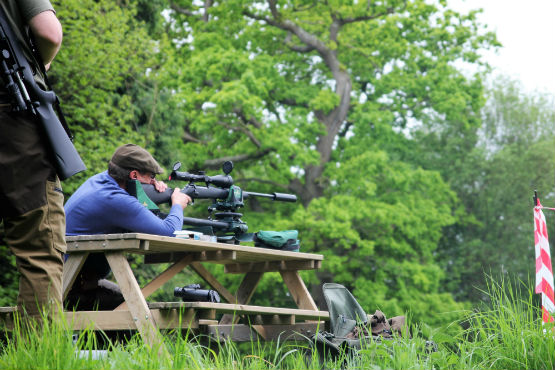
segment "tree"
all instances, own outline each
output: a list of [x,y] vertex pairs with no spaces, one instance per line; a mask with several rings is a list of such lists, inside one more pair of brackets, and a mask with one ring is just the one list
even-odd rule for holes
[[[486,274],[495,276],[508,275],[526,281],[534,274],[532,206],[533,191],[538,190],[543,204],[553,203],[553,189],[555,173],[555,150],[554,146],[555,116],[553,109],[553,95],[537,93],[526,93],[518,82],[505,77],[497,79],[487,91],[487,103],[483,110],[483,126],[477,130],[470,130],[421,132],[418,136],[421,147],[414,152],[422,153],[417,162],[428,169],[438,170],[456,192],[462,203],[457,222],[446,229],[438,250],[439,259],[447,269],[446,280],[448,289],[459,299],[478,301],[488,298],[482,291],[486,290]],[[550,230],[553,226],[548,220],[554,216],[546,213]]]
[[441,115],[469,126],[479,125],[481,81],[467,81],[452,64],[455,60],[478,62],[478,49],[496,44],[494,35],[479,35],[474,12],[465,16],[443,7],[446,3],[430,4],[423,1],[393,1],[381,3],[342,1],[251,1],[205,2],[201,7],[187,1],[172,1],[174,37],[179,54],[188,64],[174,73],[177,81],[181,82],[175,98],[181,99],[183,117],[180,123],[185,157],[193,157],[192,164],[205,168],[213,168],[227,158],[256,165],[265,164],[264,170],[252,173],[260,178],[282,184],[301,197],[304,205],[323,194],[330,181],[323,174],[328,166],[334,166],[333,156],[339,140],[347,140],[355,128],[361,133],[372,135],[372,126],[382,123],[403,129],[408,121],[434,115]]
[[134,6],[120,6],[112,1],[101,1],[87,0],[83,1],[67,0],[53,3],[64,29],[64,38],[63,45],[53,64],[49,75],[55,91],[59,95],[66,118],[76,138],[75,144],[89,170],[74,177],[64,183],[64,189],[69,195],[89,176],[107,169],[107,163],[116,147],[124,143],[131,142],[144,145],[144,140],[136,130],[139,115],[144,108],[137,104],[135,97],[136,85],[145,85],[147,69],[152,66],[155,49],[155,43],[149,37],[143,24],[135,20],[136,11]]
[[[211,2],[172,1],[168,31],[176,50],[168,61],[172,68],[159,70],[162,81],[172,81],[165,89],[167,101],[181,113],[154,118],[150,127],[157,149],[171,144],[188,169],[215,170],[226,158],[238,162],[233,178],[249,185],[249,190],[269,192],[281,189],[297,194],[303,203],[293,211],[282,205],[272,205],[271,211],[260,202],[253,205],[266,213],[246,214],[251,230],[293,228],[301,230],[303,250],[325,253],[326,261],[318,276],[307,274],[315,290],[319,281],[332,279],[348,286],[369,305],[380,304],[397,314],[412,307],[417,315],[457,306],[450,297],[439,293],[442,270],[435,262],[435,251],[443,228],[455,222],[456,198],[437,173],[423,170],[409,160],[414,121],[452,122],[469,129],[479,127],[483,91],[480,75],[467,78],[453,66],[459,60],[480,65],[478,50],[497,45],[494,35],[481,33],[475,12],[460,14],[449,9],[445,2],[389,1],[379,3],[344,1],[268,1]],[[274,276],[261,283],[259,298],[280,305],[287,294],[273,285]],[[164,134],[169,125],[173,134],[171,138]]]

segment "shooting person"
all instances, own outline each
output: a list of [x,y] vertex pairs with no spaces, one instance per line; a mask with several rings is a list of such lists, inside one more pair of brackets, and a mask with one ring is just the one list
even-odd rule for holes
[[[173,236],[175,231],[183,229],[183,211],[191,201],[190,197],[176,189],[171,196],[172,206],[168,215],[163,219],[156,216],[143,205],[132,193],[137,181],[143,184],[152,184],[158,192],[164,192],[167,188],[166,184],[154,178],[164,171],[148,151],[134,144],[126,144],[116,149],[108,165],[108,170],[93,176],[84,182],[68,200],[65,206],[67,218],[66,235],[82,235],[136,232],[168,236]],[[84,310],[94,309],[98,304],[98,309],[113,309],[124,300],[116,284],[105,280],[110,271],[106,258],[100,254],[90,254],[68,295],[67,303],[69,307]]]
[[[53,156],[36,117],[24,109],[52,109],[40,104],[33,106],[24,105],[37,97],[33,94],[26,94],[27,101],[22,100],[21,90],[26,90],[25,86],[38,85],[45,89],[45,72],[56,55],[62,43],[62,27],[49,0],[3,0],[0,5],[2,63],[0,87],[0,219],[4,225],[6,243],[15,255],[20,276],[17,306],[19,311],[34,315],[38,314],[43,308],[56,310],[61,303],[62,289],[63,254],[66,249],[64,233],[65,225],[62,191]],[[9,59],[26,67],[14,72],[14,66],[5,61]],[[33,52],[29,35],[34,37],[37,56]],[[15,61],[14,49],[20,58]],[[19,81],[19,86],[14,84],[14,78]]]

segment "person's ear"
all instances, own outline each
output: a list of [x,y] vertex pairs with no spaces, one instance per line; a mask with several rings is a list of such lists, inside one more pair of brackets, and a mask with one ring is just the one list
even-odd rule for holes
[[138,178],[138,171],[136,170],[134,170],[129,173],[129,177],[134,180],[137,180]]

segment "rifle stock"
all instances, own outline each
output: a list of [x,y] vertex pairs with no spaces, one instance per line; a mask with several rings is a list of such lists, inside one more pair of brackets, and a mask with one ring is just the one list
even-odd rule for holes
[[46,135],[50,147],[53,154],[57,173],[61,180],[64,180],[79,172],[87,169],[68,135],[52,108],[57,99],[55,94],[51,91],[42,91],[35,82],[31,87],[35,87],[34,94],[37,97],[40,104],[35,109],[35,116],[43,129]]

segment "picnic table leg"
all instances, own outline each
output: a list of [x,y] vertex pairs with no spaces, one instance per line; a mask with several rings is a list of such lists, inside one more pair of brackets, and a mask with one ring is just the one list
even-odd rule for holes
[[[193,257],[189,255],[184,257],[179,261],[174,264],[159,275],[141,289],[142,294],[145,299],[148,297],[168,281],[187,266],[191,263],[192,258]],[[125,301],[113,310],[123,310],[127,309],[127,304]]]
[[86,252],[82,253],[69,255],[68,259],[64,262],[62,283],[63,287],[62,294],[63,292],[63,298],[64,300],[71,289],[73,284],[85,261],[89,254],[90,253]]
[[289,290],[298,307],[301,309],[315,310],[316,312],[318,309],[314,301],[302,279],[298,271],[280,271],[282,278]]
[[230,303],[235,303],[235,296],[230,292],[220,283],[217,280],[200,262],[191,262],[190,266],[199,276],[215,290],[225,299]]
[[[244,304],[248,304],[253,295],[256,288],[262,277],[263,273],[261,272],[248,272],[245,276],[238,289],[235,295],[235,302],[231,302],[229,303]],[[233,314],[226,314],[222,316],[219,324],[229,324],[233,323]]]
[[164,351],[165,347],[160,333],[156,327],[149,308],[128,262],[123,253],[118,251],[114,252],[108,251],[105,254],[112,271],[121,290],[137,328],[143,339],[150,346],[160,345],[160,349]]

